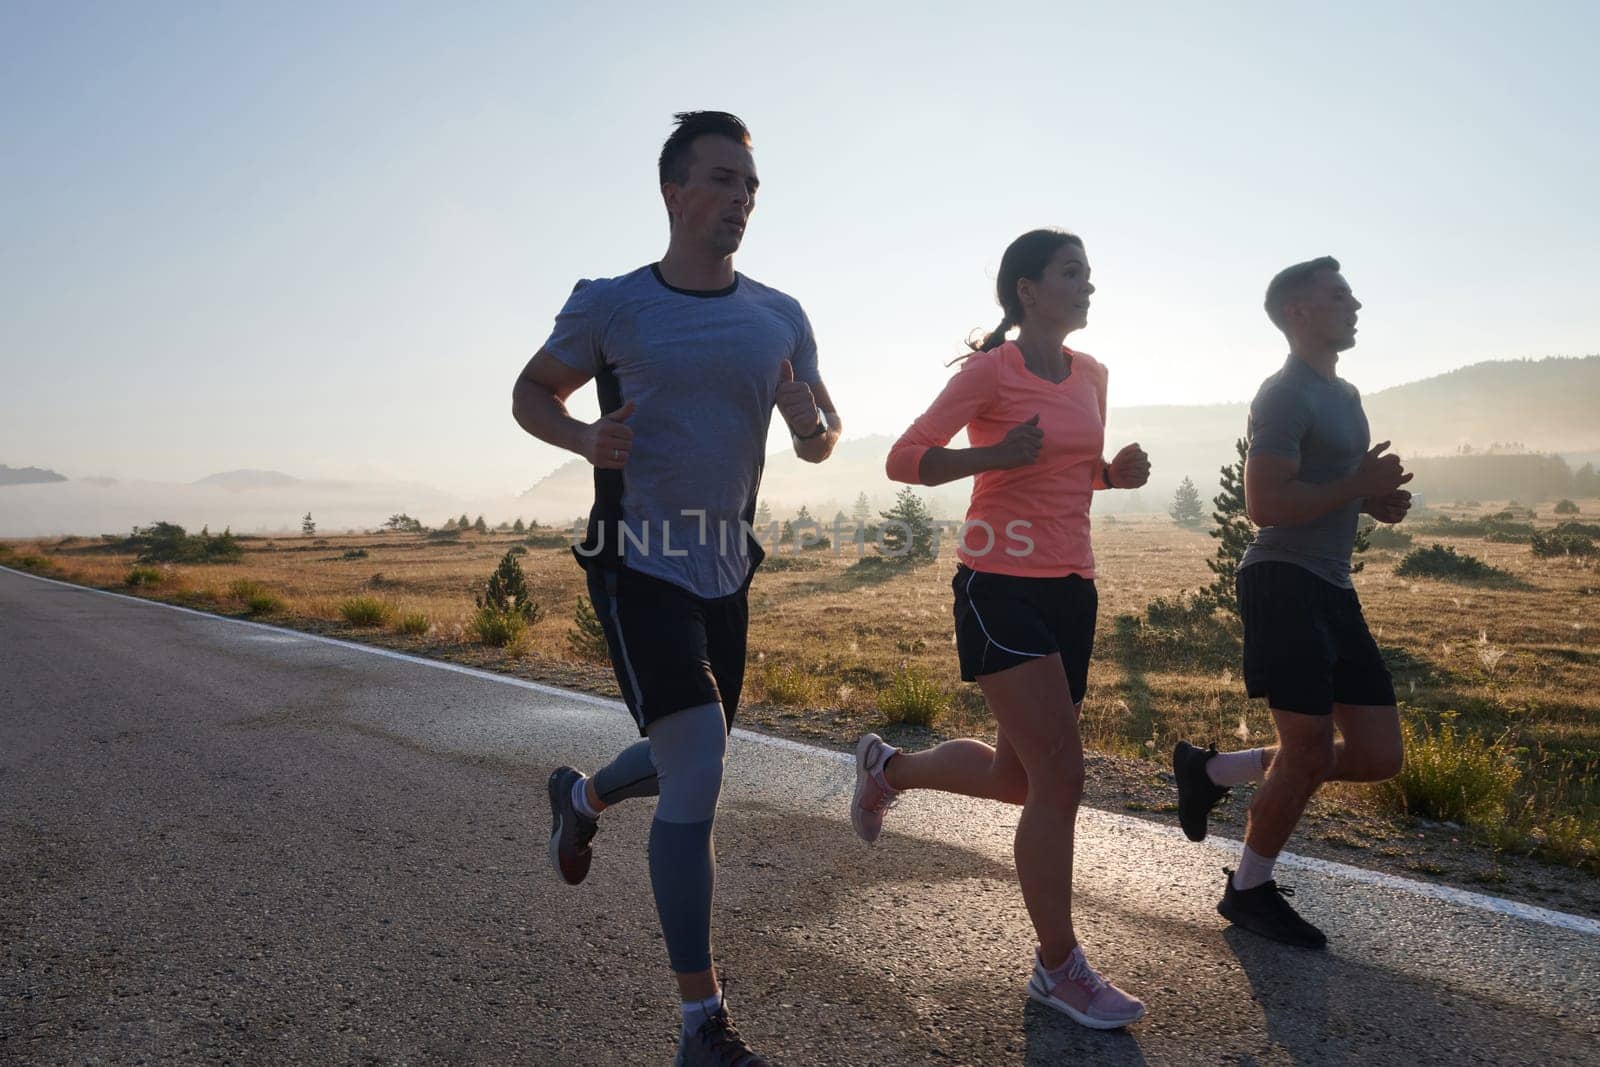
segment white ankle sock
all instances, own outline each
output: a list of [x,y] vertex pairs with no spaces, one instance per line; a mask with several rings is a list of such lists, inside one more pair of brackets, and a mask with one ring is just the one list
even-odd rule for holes
[[1217,754],[1209,759],[1206,764],[1207,775],[1213,783],[1219,786],[1229,787],[1250,782],[1259,782],[1264,779],[1263,760],[1263,748],[1254,748],[1246,750]]
[[1231,877],[1233,888],[1241,891],[1255,888],[1272,879],[1276,857],[1263,857],[1245,845],[1238,867]]
[[681,1038],[686,1038],[696,1032],[706,1019],[722,1007],[722,996],[720,992],[703,1000],[686,1000],[681,1002],[682,1022]]
[[600,813],[590,805],[587,799],[586,789],[588,781],[588,777],[580,777],[574,784],[572,794],[573,805],[580,815],[592,820],[598,820]]

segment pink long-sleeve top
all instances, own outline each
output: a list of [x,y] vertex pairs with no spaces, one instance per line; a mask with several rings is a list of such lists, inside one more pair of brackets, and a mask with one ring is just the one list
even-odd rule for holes
[[929,448],[945,446],[965,426],[972,447],[998,445],[1011,429],[1038,414],[1044,441],[1036,463],[1013,469],[978,472],[957,557],[975,571],[1030,577],[1095,576],[1088,510],[1094,489],[1106,487],[1102,478],[1107,374],[1105,367],[1086,354],[1065,349],[1071,361],[1071,374],[1055,384],[1030,372],[1018,345],[1010,342],[968,358],[927,411],[916,420],[891,449],[885,466],[891,480],[921,485],[920,464]]

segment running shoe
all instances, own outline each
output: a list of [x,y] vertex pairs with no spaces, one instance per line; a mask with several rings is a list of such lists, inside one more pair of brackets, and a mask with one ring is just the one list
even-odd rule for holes
[[1303,948],[1322,949],[1328,940],[1323,932],[1305,920],[1291,907],[1286,898],[1295,894],[1292,887],[1278,885],[1273,879],[1248,890],[1237,890],[1232,883],[1232,870],[1224,868],[1227,879],[1224,896],[1217,907],[1219,914],[1241,928],[1279,942]]
[[673,1067],[771,1067],[770,1061],[756,1053],[740,1036],[723,1007],[711,1015],[692,1033],[681,1040]]
[[598,829],[598,822],[577,811],[572,798],[574,784],[585,777],[574,768],[563,766],[552,772],[548,786],[552,817],[552,830],[549,847],[551,861],[558,875],[567,883],[573,885],[581,883],[589,871],[592,855],[590,844]]
[[856,781],[850,809],[852,825],[857,835],[868,844],[874,843],[880,835],[885,813],[896,803],[899,792],[889,786],[882,771],[888,759],[900,751],[884,742],[876,733],[867,733],[860,738],[856,747]]
[[1027,986],[1030,997],[1090,1028],[1105,1030],[1123,1027],[1142,1019],[1146,1007],[1141,1001],[1110,983],[1088,964],[1080,944],[1072,950],[1064,976],[1053,980],[1036,953],[1034,972]]
[[1209,814],[1220,801],[1230,793],[1230,788],[1212,783],[1205,766],[1218,753],[1214,745],[1202,750],[1184,741],[1178,741],[1173,754],[1173,768],[1178,794],[1178,814],[1181,827],[1189,840],[1196,842],[1203,841],[1207,834],[1207,822]]

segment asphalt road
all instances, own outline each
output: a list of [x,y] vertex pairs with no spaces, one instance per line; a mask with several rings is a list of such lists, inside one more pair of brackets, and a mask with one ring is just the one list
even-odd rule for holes
[[[676,1009],[649,893],[644,850],[650,803],[634,801],[607,814],[589,882],[571,889],[547,867],[545,777],[560,762],[591,768],[634,735],[626,714],[611,702],[279,630],[200,615],[0,572],[0,1061],[26,1063],[192,1062],[650,1064],[671,1059]],[[1063,1063],[1600,1063],[1600,936],[1597,927],[1420,895],[1391,878],[1362,882],[1312,868],[1292,871],[1297,906],[1332,935],[1324,954],[1286,949],[1225,928],[1213,910],[1228,853],[1118,815],[1085,810],[1079,822],[1079,931],[1094,963],[1149,1004],[1148,1018],[1125,1033],[1091,1033],[1025,1000],[1032,941],[1008,856],[1015,810],[936,794],[911,795],[896,809],[876,850],[857,843],[846,822],[850,766],[836,755],[778,740],[739,735],[733,747],[718,828],[717,948],[740,1029],[777,1061],[792,1064]]]

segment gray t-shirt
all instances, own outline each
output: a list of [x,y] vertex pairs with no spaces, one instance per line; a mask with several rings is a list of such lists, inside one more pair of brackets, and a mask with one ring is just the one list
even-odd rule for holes
[[782,360],[790,360],[797,380],[818,384],[817,349],[809,322],[797,300],[737,273],[730,288],[713,292],[693,292],[669,287],[654,264],[616,278],[579,281],[543,349],[568,366],[594,374],[602,413],[634,401],[632,453],[623,471],[595,470],[596,497],[586,543],[578,552],[587,565],[620,566],[663,579],[707,599],[739,591],[751,573],[751,544],[742,524],[752,519]]
[[[1359,466],[1370,444],[1370,431],[1357,388],[1336,376],[1328,379],[1291,354],[1282,370],[1265,380],[1251,405],[1247,435],[1250,455],[1268,455],[1299,459],[1298,480],[1323,485],[1351,475]],[[1351,588],[1350,563],[1363,502],[1358,499],[1305,523],[1262,528],[1243,556],[1241,568],[1263,560],[1294,563],[1336,586]]]

